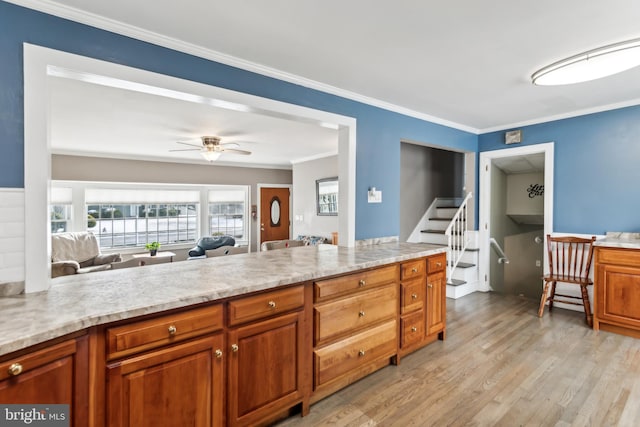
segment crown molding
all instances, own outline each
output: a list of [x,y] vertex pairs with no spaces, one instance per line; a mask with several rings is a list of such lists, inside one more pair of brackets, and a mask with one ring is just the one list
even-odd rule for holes
[[333,86],[283,71],[212,50],[117,21],[48,0],[5,0],[7,2],[94,27],[199,57],[305,87],[345,98],[401,114],[474,134],[479,134],[480,130],[469,126],[444,119]]
[[506,130],[521,127],[528,126],[576,117],[613,110],[623,108],[640,105],[640,98],[632,99],[632,100],[595,107],[583,109],[551,116],[547,116],[525,121],[501,125],[489,128],[478,130],[478,134],[482,134]]

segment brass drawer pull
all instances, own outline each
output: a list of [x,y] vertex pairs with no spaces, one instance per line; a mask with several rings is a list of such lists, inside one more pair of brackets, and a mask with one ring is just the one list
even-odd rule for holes
[[429,288],[433,288],[433,284],[427,284],[428,289]]
[[440,262],[436,262],[436,267],[440,268],[441,266],[442,268],[442,263]]
[[215,355],[218,359],[222,358],[223,354],[222,350],[218,349],[215,350]]
[[417,327],[413,326],[412,328],[411,326],[411,332],[417,332]]
[[364,287],[366,285],[366,281],[364,279],[360,279],[358,285],[359,283],[359,287]]
[[13,363],[8,369],[8,374],[11,376],[16,376],[21,374],[23,370],[23,366],[19,363]]
[[232,343],[231,348],[233,352],[238,352],[239,348],[237,344],[233,344]]
[[413,300],[414,298],[414,300],[418,298],[418,295],[416,293],[412,293],[411,296]]
[[270,301],[269,300],[268,305],[270,308],[274,309],[276,308],[276,304],[275,301]]
[[168,331],[169,335],[173,336],[177,333],[177,329],[175,325],[171,325],[168,327]]
[[360,316],[358,317],[363,317],[365,316],[365,312],[363,311],[359,311],[358,315]]
[[413,267],[411,271],[414,273],[418,273],[418,268],[414,267]]
[[360,349],[358,355],[361,357],[365,356],[365,351],[364,349]]

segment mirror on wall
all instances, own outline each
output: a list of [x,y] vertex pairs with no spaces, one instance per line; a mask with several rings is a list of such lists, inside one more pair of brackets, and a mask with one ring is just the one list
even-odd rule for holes
[[330,177],[332,178],[327,178],[316,180],[316,191],[317,215],[322,216],[334,216],[338,215],[338,177]]

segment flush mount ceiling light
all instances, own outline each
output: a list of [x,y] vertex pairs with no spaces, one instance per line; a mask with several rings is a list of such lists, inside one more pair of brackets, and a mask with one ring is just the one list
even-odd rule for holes
[[578,83],[593,80],[622,72],[640,65],[640,38],[605,46],[582,53],[554,63],[537,71],[531,76],[533,84],[540,85],[560,85]]

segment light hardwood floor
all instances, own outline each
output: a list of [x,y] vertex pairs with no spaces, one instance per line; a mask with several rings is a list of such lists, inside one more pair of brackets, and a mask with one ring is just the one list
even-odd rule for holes
[[293,416],[279,423],[279,427],[302,426],[601,426],[640,426],[640,340],[606,332],[595,332],[587,327],[583,313],[557,309],[550,315],[546,308],[543,318],[537,318],[538,301],[490,293],[475,293],[456,300],[447,299],[447,341],[434,343],[403,359],[399,366],[389,366],[313,405],[308,417]]

